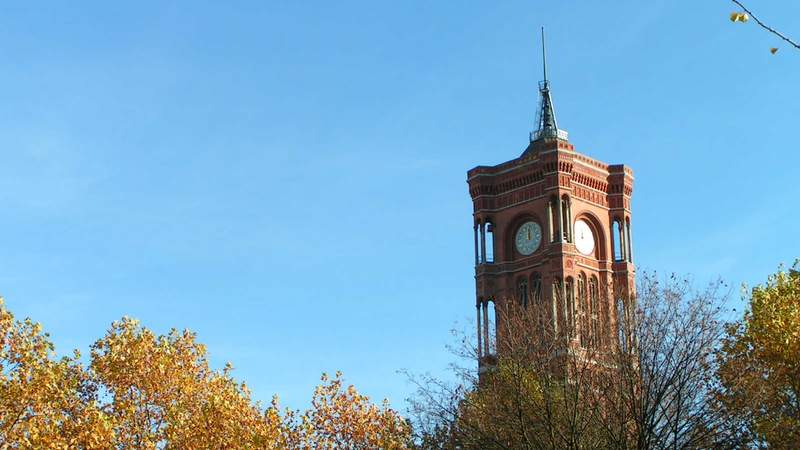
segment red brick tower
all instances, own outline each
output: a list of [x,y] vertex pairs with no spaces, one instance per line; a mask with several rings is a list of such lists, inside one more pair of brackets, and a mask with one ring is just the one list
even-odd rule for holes
[[544,59],[544,80],[540,84],[540,104],[537,130],[530,135],[529,143],[521,156],[495,166],[478,166],[468,171],[468,182],[474,210],[475,265],[479,365],[493,361],[496,355],[499,324],[492,322],[503,320],[502,314],[494,314],[494,306],[511,299],[545,312],[554,331],[569,330],[569,338],[576,347],[602,342],[614,330],[620,300],[632,292],[635,272],[632,258],[631,229],[631,197],[634,177],[631,169],[623,165],[609,165],[576,152],[565,131],[558,128],[546,73],[546,59]]

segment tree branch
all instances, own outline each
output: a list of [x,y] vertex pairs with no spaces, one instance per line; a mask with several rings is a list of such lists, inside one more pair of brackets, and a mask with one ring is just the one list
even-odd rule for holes
[[800,45],[781,33],[774,29],[768,26],[760,20],[749,10],[741,3],[737,0],[730,0],[744,10],[745,12],[757,22],[757,24],[769,32],[779,37],[783,40],[787,42],[799,50],[800,50]]

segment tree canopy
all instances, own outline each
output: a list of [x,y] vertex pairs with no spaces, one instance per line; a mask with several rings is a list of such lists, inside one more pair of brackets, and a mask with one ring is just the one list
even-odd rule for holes
[[743,426],[757,442],[767,444],[773,448],[796,448],[800,443],[800,274],[797,262],[792,270],[781,269],[769,277],[766,283],[752,288],[749,299],[749,307],[742,320],[729,325],[719,356],[720,365],[718,375],[721,383],[720,398],[722,405],[742,422]]
[[166,335],[157,335],[133,319],[125,318],[113,323],[105,335],[92,345],[88,367],[83,366],[78,351],[71,357],[56,358],[52,341],[39,325],[28,319],[17,321],[0,299],[0,449],[310,449],[400,449],[409,447],[410,428],[406,421],[386,403],[377,406],[351,386],[346,387],[340,373],[331,378],[324,374],[313,395],[310,408],[305,411],[281,410],[276,396],[267,408],[253,401],[247,386],[233,379],[231,364],[219,371],[209,367],[206,349],[192,332],[172,330]]
[[122,318],[92,345],[86,362],[79,352],[57,358],[51,338],[32,319],[17,320],[0,299],[0,449],[439,449],[745,448],[749,447],[796,448],[800,442],[800,271],[800,261],[790,270],[782,268],[748,293],[748,307],[741,319],[725,324],[721,307],[726,295],[720,283],[699,291],[675,276],[661,280],[652,275],[641,275],[636,295],[621,300],[615,312],[615,329],[606,329],[597,341],[577,344],[574,333],[550,334],[538,311],[515,301],[501,303],[505,338],[496,359],[479,373],[474,367],[477,351],[468,335],[457,354],[468,359],[471,367],[456,367],[457,384],[427,376],[412,378],[420,389],[411,402],[412,422],[384,402],[377,404],[345,383],[341,374],[323,375],[305,411],[282,409],[276,396],[266,408],[253,400],[246,384],[233,378],[233,367],[211,368],[205,346],[187,329],[158,335],[134,319]]

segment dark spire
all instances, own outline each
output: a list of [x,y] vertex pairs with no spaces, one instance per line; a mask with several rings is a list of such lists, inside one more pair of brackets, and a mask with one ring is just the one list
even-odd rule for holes
[[568,135],[566,131],[558,129],[553,103],[550,92],[547,76],[546,53],[544,27],[542,27],[542,37],[543,81],[539,82],[540,98],[540,107],[538,113],[538,127],[535,132],[531,133],[530,140],[531,142],[542,139],[549,138],[560,138],[566,140]]

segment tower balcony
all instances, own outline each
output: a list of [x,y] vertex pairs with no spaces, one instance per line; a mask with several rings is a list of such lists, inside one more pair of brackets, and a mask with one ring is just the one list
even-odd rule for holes
[[554,137],[561,140],[568,141],[568,132],[564,130],[558,129],[554,130],[555,132],[555,136],[553,136],[553,131],[546,129],[540,129],[530,134],[530,141],[533,142],[541,139]]

